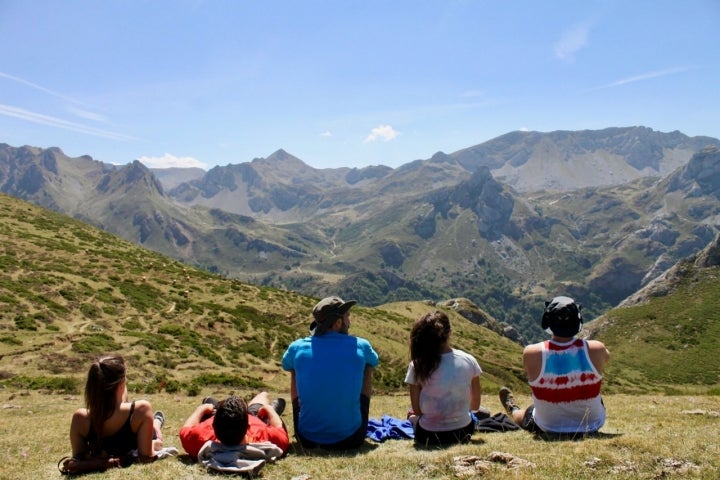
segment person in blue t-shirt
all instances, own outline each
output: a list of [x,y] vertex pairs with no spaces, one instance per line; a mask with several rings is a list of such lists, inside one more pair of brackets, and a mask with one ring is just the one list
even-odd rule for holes
[[294,434],[304,448],[320,447],[339,450],[358,448],[364,441],[367,430],[373,371],[379,362],[378,355],[366,339],[348,335],[350,324],[350,309],[357,301],[345,302],[337,296],[323,298],[313,309],[314,320],[310,326],[311,336],[295,340],[283,354],[282,367],[291,373],[290,393],[293,409]]

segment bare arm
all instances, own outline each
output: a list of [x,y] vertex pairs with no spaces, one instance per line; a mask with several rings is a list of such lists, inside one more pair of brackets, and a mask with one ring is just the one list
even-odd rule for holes
[[525,373],[527,377],[528,381],[533,381],[540,375],[542,367],[542,344],[535,344],[526,346],[523,352],[523,364]]
[[366,365],[364,372],[363,384],[361,393],[369,398],[372,396],[372,377],[375,370],[370,365]]
[[420,407],[420,401],[419,399],[422,388],[419,384],[410,384],[409,387],[411,406],[414,414],[418,416],[422,415]]
[[588,349],[591,361],[600,374],[603,374],[605,366],[610,358],[610,354],[608,350],[603,343],[595,340],[588,340]]
[[137,440],[139,457],[141,462],[153,461],[155,456],[155,451],[153,447],[153,410],[150,402],[143,400],[135,401],[135,410],[133,414],[132,422],[133,426],[137,426]]
[[470,410],[475,411],[479,409],[481,404],[481,390],[480,377],[476,376],[472,378],[470,386],[471,390],[470,400]]
[[282,427],[283,423],[280,417],[272,406],[267,405],[263,405],[258,411],[258,418],[266,420],[269,425],[275,427]]
[[88,437],[90,428],[90,422],[87,410],[83,408],[81,408],[74,413],[72,418],[70,432],[70,438],[72,450],[72,457],[79,458],[87,452],[86,439]]
[[289,371],[291,375],[290,388],[290,393],[291,401],[293,401],[298,398],[298,395],[296,381],[296,374],[294,369]]
[[208,415],[212,415],[214,412],[214,405],[206,403],[198,406],[192,414],[188,417],[183,426],[184,427],[191,427],[199,424]]

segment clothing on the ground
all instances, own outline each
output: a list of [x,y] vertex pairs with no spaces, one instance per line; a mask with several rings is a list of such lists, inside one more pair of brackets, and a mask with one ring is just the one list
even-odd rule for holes
[[533,421],[544,432],[567,433],[596,432],[604,424],[606,413],[601,397],[602,376],[594,366],[590,358],[587,342],[583,339],[574,339],[568,342],[562,343],[551,340],[543,341],[542,354],[542,370],[539,376],[528,384],[531,386],[534,408]]
[[228,473],[244,473],[254,476],[260,471],[267,461],[273,461],[282,455],[283,451],[271,442],[261,442],[231,446],[227,446],[215,441],[209,440],[203,445],[198,453],[198,461],[211,470]]
[[370,418],[368,421],[366,436],[371,439],[377,442],[382,442],[387,439],[410,439],[414,438],[414,429],[411,421],[395,418],[384,414],[380,419],[374,418]]
[[[473,356],[461,350],[452,349],[452,351],[442,354],[439,366],[421,386],[419,401],[422,414],[419,419],[418,423],[425,431],[440,432],[446,432],[465,428],[471,421],[470,412],[471,380],[482,373],[481,367]],[[415,368],[411,360],[404,381],[409,384],[417,384]]]
[[294,410],[296,430],[305,440],[324,446],[335,444],[354,435],[358,430],[366,428],[367,418],[362,415],[361,395],[366,365],[375,368],[379,362],[379,358],[369,342],[362,338],[330,331],[320,336],[311,336],[296,340],[291,344],[283,355],[282,364],[283,368],[288,371],[294,370],[299,404],[297,410],[293,401]]
[[514,423],[510,417],[503,413],[497,413],[489,417],[479,418],[474,415],[473,416],[475,431],[482,432],[501,432],[518,430],[520,427]]
[[[283,428],[269,425],[254,415],[248,415],[248,428],[245,439],[251,443],[266,442],[270,442],[275,445],[283,452],[287,452],[289,445],[289,439],[287,431]],[[213,427],[213,422],[214,416],[210,417],[193,426],[183,426],[179,432],[180,440],[185,451],[193,458],[197,458],[200,450],[204,444],[211,440],[218,442]]]

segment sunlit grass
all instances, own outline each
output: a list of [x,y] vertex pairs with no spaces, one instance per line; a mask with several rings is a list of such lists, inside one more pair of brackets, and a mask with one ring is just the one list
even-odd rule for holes
[[[622,479],[687,478],[715,478],[720,468],[720,443],[715,441],[720,423],[720,397],[697,396],[625,395],[609,395],[604,398],[608,411],[608,420],[599,437],[576,441],[542,441],[523,431],[516,432],[475,434],[470,444],[442,449],[416,449],[410,440],[389,440],[379,444],[368,439],[361,450],[342,453],[329,452],[321,449],[305,451],[294,441],[288,456],[264,468],[260,478],[271,479],[311,478],[316,479],[454,479],[458,478],[515,479],[557,478],[562,479],[618,478]],[[71,413],[83,403],[80,395],[50,395],[32,391],[8,389],[0,392],[0,453],[4,460],[0,465],[0,479],[61,478],[56,468],[57,460],[70,452],[68,432]],[[132,392],[131,398],[147,398],[167,416],[164,432],[166,446],[180,447],[181,455],[149,465],[134,465],[125,469],[90,475],[86,478],[111,479],[218,479],[184,456],[177,436],[181,425],[204,395],[221,397],[231,392],[223,389],[204,390],[197,397],[163,394],[144,395]],[[402,418],[409,404],[406,395],[374,396],[371,405],[371,418],[386,414]],[[489,463],[485,472],[474,477],[464,477],[455,471],[455,457],[474,456]],[[515,468],[498,461],[489,461],[492,452],[502,452],[535,465]],[[482,402],[495,413],[501,406],[494,392],[487,392]],[[287,410],[283,416],[292,434],[292,415]],[[528,402],[527,396],[518,395],[520,403]],[[248,398],[254,392],[237,391]]]

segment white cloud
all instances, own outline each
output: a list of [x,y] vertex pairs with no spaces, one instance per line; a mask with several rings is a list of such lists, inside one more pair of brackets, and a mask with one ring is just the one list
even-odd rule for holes
[[67,130],[74,131],[89,135],[117,140],[125,141],[138,140],[134,137],[123,134],[100,129],[50,116],[7,105],[0,104],[0,115],[17,118],[34,123],[40,124]]
[[319,135],[322,137],[332,137],[332,133],[331,132],[326,130]]
[[524,132],[528,132],[531,130],[527,127],[523,127],[525,126],[519,128],[519,131]]
[[60,98],[75,104],[83,104],[77,100],[34,83],[24,79],[2,72],[0,72],[0,78],[4,78],[13,81],[17,83],[22,84],[55,97]]
[[368,136],[364,141],[365,143],[370,142],[379,141],[377,140],[389,141],[397,137],[400,133],[394,130],[392,126],[388,125],[380,125],[377,127],[373,128]]
[[596,88],[600,89],[616,87],[636,82],[660,77],[683,72],[691,69],[691,67],[675,67],[656,71],[654,71],[630,77],[628,77]]
[[153,157],[143,156],[137,159],[146,166],[150,168],[196,168],[207,169],[207,165],[204,163],[192,157],[177,157],[166,152],[162,157]]
[[66,108],[72,114],[85,119],[97,122],[102,122],[106,123],[107,119],[102,115],[82,109],[71,106]]
[[555,55],[562,60],[572,60],[575,53],[583,48],[587,45],[590,28],[589,24],[578,24],[567,30],[563,34],[560,39],[555,45]]

